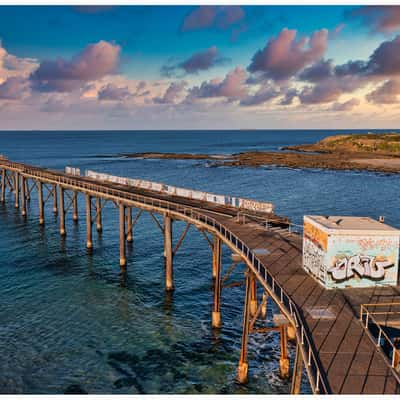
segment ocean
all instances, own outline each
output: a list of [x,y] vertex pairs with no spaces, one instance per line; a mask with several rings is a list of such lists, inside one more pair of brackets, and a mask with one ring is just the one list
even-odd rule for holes
[[[67,216],[67,237],[60,239],[57,220],[50,204],[46,205],[46,228],[39,227],[37,200],[34,192],[26,221],[13,206],[12,197],[8,197],[5,205],[0,204],[0,393],[64,393],[68,392],[109,393],[289,393],[290,383],[278,377],[279,357],[279,336],[275,333],[250,335],[249,348],[249,384],[240,386],[234,381],[240,351],[243,287],[223,288],[221,309],[223,329],[214,333],[210,327],[212,304],[211,252],[204,238],[192,227],[174,260],[175,293],[166,297],[163,278],[163,242],[161,234],[149,216],[144,214],[135,228],[133,246],[128,246],[126,274],[120,272],[118,246],[118,209],[108,204],[103,213],[103,232],[99,236],[94,229],[94,252],[89,256],[85,247],[84,199],[79,199],[79,224],[73,224],[71,214]],[[398,175],[357,171],[337,171],[314,169],[296,169],[268,166],[260,168],[211,167],[208,161],[129,159],[117,155],[121,153],[148,152],[172,152],[224,154],[258,150],[280,151],[281,146],[308,143],[343,131],[256,131],[82,131],[0,132],[0,153],[12,160],[54,169],[70,166],[134,178],[140,178],[205,191],[273,202],[279,215],[287,216],[300,225],[304,214],[378,216],[384,215],[387,223],[400,228]],[[224,272],[230,267],[231,255],[228,249],[223,250]],[[183,222],[174,222],[175,242],[185,227]],[[243,280],[243,268],[238,268],[232,279]],[[294,348],[291,344],[289,350],[293,358]],[[310,390],[304,378],[304,390]]]

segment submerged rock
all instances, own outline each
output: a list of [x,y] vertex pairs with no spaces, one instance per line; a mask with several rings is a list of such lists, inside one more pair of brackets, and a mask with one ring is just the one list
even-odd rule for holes
[[89,394],[78,384],[74,384],[70,385],[65,389],[64,394]]

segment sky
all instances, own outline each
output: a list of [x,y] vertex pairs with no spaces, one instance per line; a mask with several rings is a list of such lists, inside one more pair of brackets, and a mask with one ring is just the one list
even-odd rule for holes
[[400,6],[266,6],[222,6],[212,5],[194,6],[72,6],[0,6],[0,130],[161,129],[381,129],[400,128]]

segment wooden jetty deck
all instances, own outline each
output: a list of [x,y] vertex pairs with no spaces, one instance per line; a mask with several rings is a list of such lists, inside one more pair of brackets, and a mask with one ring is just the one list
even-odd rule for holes
[[[301,370],[304,365],[313,393],[356,394],[400,394],[400,379],[394,365],[370,332],[368,322],[360,318],[360,306],[367,303],[400,303],[400,291],[398,287],[378,287],[358,289],[326,289],[302,269],[302,237],[285,229],[289,220],[277,216],[257,213],[238,214],[238,210],[195,200],[178,198],[168,195],[108,182],[104,182],[0,159],[0,169],[2,173],[2,201],[6,200],[6,188],[14,193],[15,205],[26,215],[26,204],[34,187],[38,190],[40,223],[44,224],[44,204],[43,187],[48,184],[52,188],[47,199],[54,195],[54,210],[59,213],[60,235],[65,235],[65,216],[69,208],[73,209],[75,221],[77,210],[76,195],[84,194],[86,202],[87,248],[92,248],[92,226],[94,222],[101,231],[101,201],[111,201],[119,208],[120,226],[120,266],[126,267],[125,242],[132,239],[132,209],[144,210],[164,216],[164,225],[155,219],[164,235],[166,290],[173,290],[173,257],[183,240],[186,229],[174,249],[171,236],[171,225],[173,220],[182,220],[198,228],[205,236],[212,249],[212,270],[215,284],[212,323],[214,329],[221,326],[220,304],[221,290],[221,245],[226,244],[247,267],[245,275],[246,291],[244,302],[242,346],[238,369],[238,382],[245,382],[248,374],[247,342],[266,299],[265,295],[273,299],[295,333],[297,348],[292,380],[292,393],[300,393]],[[285,360],[287,355],[282,347],[281,359]],[[285,339],[286,331],[281,329],[281,340]],[[269,220],[271,229],[260,222]],[[66,198],[71,199],[69,205],[64,204]],[[260,290],[264,300],[258,301]],[[256,310],[252,309],[252,302],[256,302]],[[57,203],[57,187],[60,195]],[[94,207],[92,199],[97,200]],[[212,235],[211,240],[205,232]]]

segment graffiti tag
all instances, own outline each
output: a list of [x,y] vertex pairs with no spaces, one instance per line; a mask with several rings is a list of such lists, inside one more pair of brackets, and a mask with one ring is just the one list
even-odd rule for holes
[[355,255],[351,257],[345,257],[336,261],[334,265],[328,270],[334,280],[345,280],[353,277],[355,273],[361,277],[365,277],[373,279],[383,279],[385,275],[385,268],[389,268],[395,264],[389,260],[377,261],[376,257],[370,256]]
[[303,259],[304,264],[308,270],[318,278],[322,277],[323,273],[323,267],[324,251],[315,245],[315,244],[308,239],[304,241],[303,254]]

